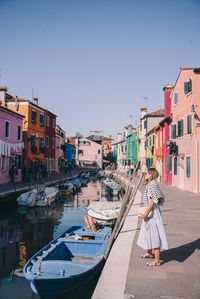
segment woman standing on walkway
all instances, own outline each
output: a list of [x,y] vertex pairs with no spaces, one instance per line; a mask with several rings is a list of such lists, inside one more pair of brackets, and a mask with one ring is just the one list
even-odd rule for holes
[[160,266],[160,249],[168,249],[168,246],[164,227],[161,214],[160,207],[164,202],[164,196],[162,192],[156,179],[157,179],[159,175],[157,170],[154,168],[149,168],[145,176],[145,183],[146,187],[143,196],[143,202],[146,209],[144,213],[139,215],[143,219],[139,236],[137,242],[139,246],[146,250],[146,253],[141,257],[146,258],[153,258],[152,262],[146,264],[149,266]]

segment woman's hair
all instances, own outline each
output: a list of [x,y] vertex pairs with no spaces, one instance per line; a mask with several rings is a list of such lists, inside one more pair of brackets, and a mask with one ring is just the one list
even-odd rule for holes
[[158,178],[159,174],[156,168],[152,167],[151,167],[147,169],[147,171],[151,176],[148,180],[146,179],[144,183],[145,183],[146,186],[149,182]]

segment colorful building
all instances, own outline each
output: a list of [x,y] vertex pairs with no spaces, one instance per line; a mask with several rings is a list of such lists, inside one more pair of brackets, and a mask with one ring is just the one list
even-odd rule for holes
[[[24,143],[22,141],[22,136],[23,116],[19,114],[14,112],[11,110],[0,105],[0,164],[0,183],[5,183],[11,181],[20,181],[22,174],[22,151],[24,147]],[[0,100],[5,97],[5,91],[3,87],[0,87]]]
[[156,167],[156,153],[155,149],[156,141],[156,127],[155,127],[149,131],[146,135],[146,140],[145,144],[146,152],[146,164],[147,168],[152,167]]
[[38,106],[38,100],[39,99],[35,98],[31,100],[14,97],[6,93],[7,89],[5,89],[5,94],[3,103],[5,107],[9,108],[11,110],[24,116],[23,125],[23,139],[24,143],[23,160],[23,166],[38,164],[44,161],[44,151],[45,129],[45,111],[42,107]]
[[173,116],[171,126],[171,142],[169,142],[170,160],[169,167],[172,173],[172,185],[184,190],[199,193],[200,191],[200,107],[199,103],[200,95],[200,68],[181,68],[173,90],[171,94],[171,111]]
[[[139,155],[141,163],[141,166],[144,165],[148,166],[152,163],[152,166],[155,162],[155,161],[151,159],[154,159],[154,154],[152,157],[149,151],[148,155],[150,156],[146,157],[147,152],[146,150],[147,144],[146,137],[150,135],[147,134],[151,134],[151,130],[158,126],[159,122],[163,119],[164,115],[164,110],[162,109],[160,109],[154,112],[148,113],[146,108],[141,108],[140,130],[139,137],[140,141],[140,145],[139,147],[140,153]],[[155,139],[155,132],[154,134],[153,133]],[[152,142],[154,140],[151,140],[151,144]],[[146,165],[146,161],[148,164]],[[145,159],[148,158],[148,160]]]
[[170,125],[172,121],[171,108],[171,100],[170,95],[173,89],[173,85],[168,84],[163,88],[164,94],[164,106],[165,116],[163,120],[159,123],[161,128],[163,132],[162,137],[162,146],[163,156],[162,177],[162,181],[164,184],[171,185],[172,183],[172,173],[170,168],[171,160],[169,148],[169,141],[171,140],[170,133]]
[[129,166],[136,166],[138,162],[138,142],[137,144],[138,132],[136,128],[135,128],[131,125],[130,124],[127,128],[128,132],[127,131],[126,144],[127,148],[126,155],[126,161]]
[[76,149],[76,158],[80,165],[84,166],[84,164],[96,166],[100,168],[102,168],[103,164],[102,153],[102,145],[89,139],[81,137],[76,137],[75,141]]
[[55,132],[55,171],[56,173],[63,172],[66,167],[66,162],[64,156],[64,147],[66,135],[66,132],[58,125],[56,125]]
[[[50,173],[55,172],[56,172],[55,157],[55,145],[56,131],[55,133],[56,125],[56,118],[57,116],[51,112],[47,110],[45,110],[45,151],[44,149],[45,157],[45,161],[47,168],[47,169]],[[44,143],[43,146],[44,148]]]

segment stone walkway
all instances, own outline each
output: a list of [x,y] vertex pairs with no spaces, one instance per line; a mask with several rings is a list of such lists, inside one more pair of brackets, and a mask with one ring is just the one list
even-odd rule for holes
[[[137,233],[133,243],[126,282],[124,298],[142,298],[140,299],[153,298],[173,299],[178,298],[187,299],[191,298],[200,299],[200,196],[187,192],[182,191],[172,187],[161,185],[166,197],[166,202],[162,209],[163,218],[169,245],[169,250],[161,252],[161,257],[163,264],[159,267],[149,267],[145,265],[146,261],[140,258],[143,251],[136,244],[139,231]],[[138,229],[140,229],[141,222],[140,220]]]

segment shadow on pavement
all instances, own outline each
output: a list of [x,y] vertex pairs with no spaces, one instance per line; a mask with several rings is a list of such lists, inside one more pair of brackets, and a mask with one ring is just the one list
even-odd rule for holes
[[183,262],[193,254],[193,253],[196,249],[200,250],[200,239],[198,239],[194,241],[183,245],[178,247],[161,252],[161,259],[163,260],[163,264],[168,262],[173,261]]

